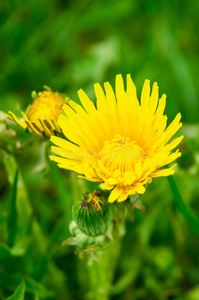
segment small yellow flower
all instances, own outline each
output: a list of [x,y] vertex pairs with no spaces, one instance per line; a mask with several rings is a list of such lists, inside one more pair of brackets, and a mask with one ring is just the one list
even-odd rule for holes
[[154,177],[168,176],[174,173],[174,166],[163,170],[162,167],[172,162],[177,158],[181,156],[179,149],[172,153],[172,150],[182,141],[183,135],[168,143],[173,136],[183,124],[179,122],[181,118],[180,112],[166,130],[167,122],[167,117],[164,113],[166,98],[165,94],[159,99],[157,82],[153,84],[152,92],[150,95],[150,84],[149,80],[145,80],[141,95],[141,103],[137,100],[136,89],[130,75],[127,75],[127,89],[125,92],[123,80],[121,75],[117,75],[116,80],[116,90],[115,95],[112,88],[108,82],[104,83],[105,89],[105,93],[98,83],[94,85],[97,102],[97,109],[94,104],[82,90],[78,92],[83,108],[79,105],[72,101],[62,107],[65,114],[60,114],[58,123],[64,134],[68,140],[54,136],[50,139],[56,146],[52,146],[52,152],[56,154],[50,156],[51,160],[57,162],[59,167],[75,171],[81,175],[81,177],[93,182],[101,182],[100,187],[106,190],[110,190],[109,202],[113,202],[117,200],[119,202],[126,200],[128,196],[136,194],[143,194],[146,189],[146,185],[150,183]]
[[60,132],[61,130],[57,123],[57,120],[60,113],[63,105],[67,102],[63,96],[57,92],[54,92],[50,90],[45,91],[41,92],[40,91],[33,102],[29,107],[27,113],[21,112],[24,119],[20,120],[9,110],[9,114],[5,114],[5,116],[16,123],[23,128],[28,130],[32,133],[43,136],[41,135],[45,134],[48,138],[49,137],[54,134],[54,130]]

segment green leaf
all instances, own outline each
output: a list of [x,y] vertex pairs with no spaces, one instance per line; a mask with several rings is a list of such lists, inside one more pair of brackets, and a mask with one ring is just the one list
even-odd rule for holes
[[[18,218],[18,225],[17,229],[18,231],[17,233],[21,236],[26,236],[29,231],[32,220],[32,209],[31,205],[29,201],[28,194],[20,171],[19,170],[18,179],[16,201],[16,206]],[[16,175],[16,171],[18,167],[17,163],[13,155],[9,154],[2,150],[0,150],[0,158],[1,158],[6,170],[10,184],[14,187],[14,183]]]
[[11,201],[9,214],[7,220],[8,238],[8,244],[11,248],[13,246],[15,239],[17,231],[17,212],[16,203],[17,195],[17,191],[18,175],[19,171],[17,168],[15,175],[13,187],[12,196]]
[[43,256],[39,264],[39,267],[37,271],[36,269],[35,276],[37,279],[41,279],[41,278],[46,270],[48,264],[51,258],[52,254],[52,250],[53,246],[57,240],[62,230],[66,227],[67,221],[66,219],[65,221],[65,215],[63,219],[62,217],[57,223],[52,233],[51,237],[48,242],[48,244],[45,251]]
[[39,298],[37,294],[35,294],[35,300],[39,300]]
[[24,280],[26,287],[26,292],[31,293],[34,295],[36,294],[43,299],[44,298],[48,298],[53,296],[53,293],[44,286],[44,285],[30,277],[25,274],[15,274],[11,275],[5,272],[1,272],[0,270],[0,285],[1,287],[5,287],[8,289],[12,290],[14,288],[12,287],[17,287],[22,280]]
[[23,280],[16,290],[14,294],[8,298],[6,299],[9,300],[7,299],[12,300],[22,300],[24,299],[25,289],[25,285],[24,280]]
[[3,260],[4,260],[11,257],[11,252],[9,247],[5,244],[0,242],[0,261]]
[[29,246],[32,241],[33,237],[31,236],[26,236],[24,237],[19,239],[14,245],[11,249],[10,251],[12,255],[12,256],[17,257],[19,257],[25,255],[26,252]]
[[199,285],[197,285],[195,286],[188,291],[187,295],[189,300],[198,300],[199,298]]
[[194,232],[199,236],[199,220],[189,211],[182,198],[177,186],[174,178],[172,177],[174,176],[168,176],[169,183],[174,196],[174,199],[175,203],[179,210],[182,214]]
[[[61,172],[60,170],[55,164],[51,163],[50,166],[51,169],[50,169],[52,177],[52,179],[54,182],[57,189],[58,196],[58,200],[60,204],[64,211],[66,220],[68,221],[66,228],[68,228],[71,220],[72,201],[70,191],[68,187],[64,181],[62,175],[61,177]],[[66,234],[69,234],[69,229],[67,233],[66,231]]]

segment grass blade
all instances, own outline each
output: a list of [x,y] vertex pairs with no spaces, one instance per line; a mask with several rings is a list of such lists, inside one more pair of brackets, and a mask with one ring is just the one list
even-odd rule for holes
[[11,201],[9,214],[7,220],[8,238],[8,244],[11,248],[13,246],[15,239],[17,231],[17,210],[16,205],[17,195],[17,191],[18,175],[19,171],[17,168],[15,175],[13,186]]
[[24,300],[25,289],[25,285],[24,280],[23,280],[16,290],[14,294],[8,298],[6,299],[9,300]]
[[185,204],[179,191],[174,178],[172,177],[174,176],[168,176],[169,183],[174,196],[174,200],[176,205],[181,213],[184,217],[194,232],[199,236],[199,220],[190,212]]

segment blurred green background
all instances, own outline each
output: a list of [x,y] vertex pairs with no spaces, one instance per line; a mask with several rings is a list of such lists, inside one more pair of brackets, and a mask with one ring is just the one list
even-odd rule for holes
[[[139,94],[145,78],[159,82],[160,94],[167,93],[166,113],[170,122],[180,110],[184,125],[181,132],[186,136],[180,148],[184,155],[178,161],[175,178],[184,201],[192,213],[199,218],[199,129],[198,125],[199,103],[198,99],[199,91],[198,78],[199,54],[199,20],[198,16],[199,2],[180,0],[175,1],[85,0],[48,0],[11,1],[0,1],[0,110],[4,112],[11,110],[17,114],[19,105],[24,110],[32,101],[30,95],[32,90],[41,91],[44,83],[55,90],[65,93],[78,102],[77,90],[82,88],[94,99],[93,83],[109,81],[114,86],[115,75],[131,73]],[[60,171],[53,163],[47,162],[48,170],[44,169],[45,162],[43,156],[44,146],[41,140],[35,140],[14,125],[5,123],[3,112],[0,117],[0,297],[4,299],[11,295],[24,277],[26,285],[26,299],[52,299],[67,300],[89,299],[84,271],[74,247],[62,248],[61,242],[70,236],[68,225],[71,220],[71,205],[87,187],[83,181],[76,182],[76,174]],[[166,177],[154,180],[142,198],[146,212],[135,210],[134,220],[127,220],[127,231],[122,243],[122,248],[117,264],[110,296],[111,300],[173,300],[199,300],[199,237],[192,230],[178,210]],[[20,168],[17,198],[18,204],[16,212],[12,199],[15,190],[14,181],[16,167]],[[10,232],[9,228],[17,228],[15,233]]]

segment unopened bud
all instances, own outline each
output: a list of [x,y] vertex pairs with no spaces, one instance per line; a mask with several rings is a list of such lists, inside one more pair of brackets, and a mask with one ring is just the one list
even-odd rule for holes
[[81,231],[85,233],[89,236],[96,237],[105,234],[110,223],[112,219],[112,208],[103,195],[98,189],[97,191],[91,192],[84,195],[81,200],[74,203],[73,208],[73,218],[75,222]]

